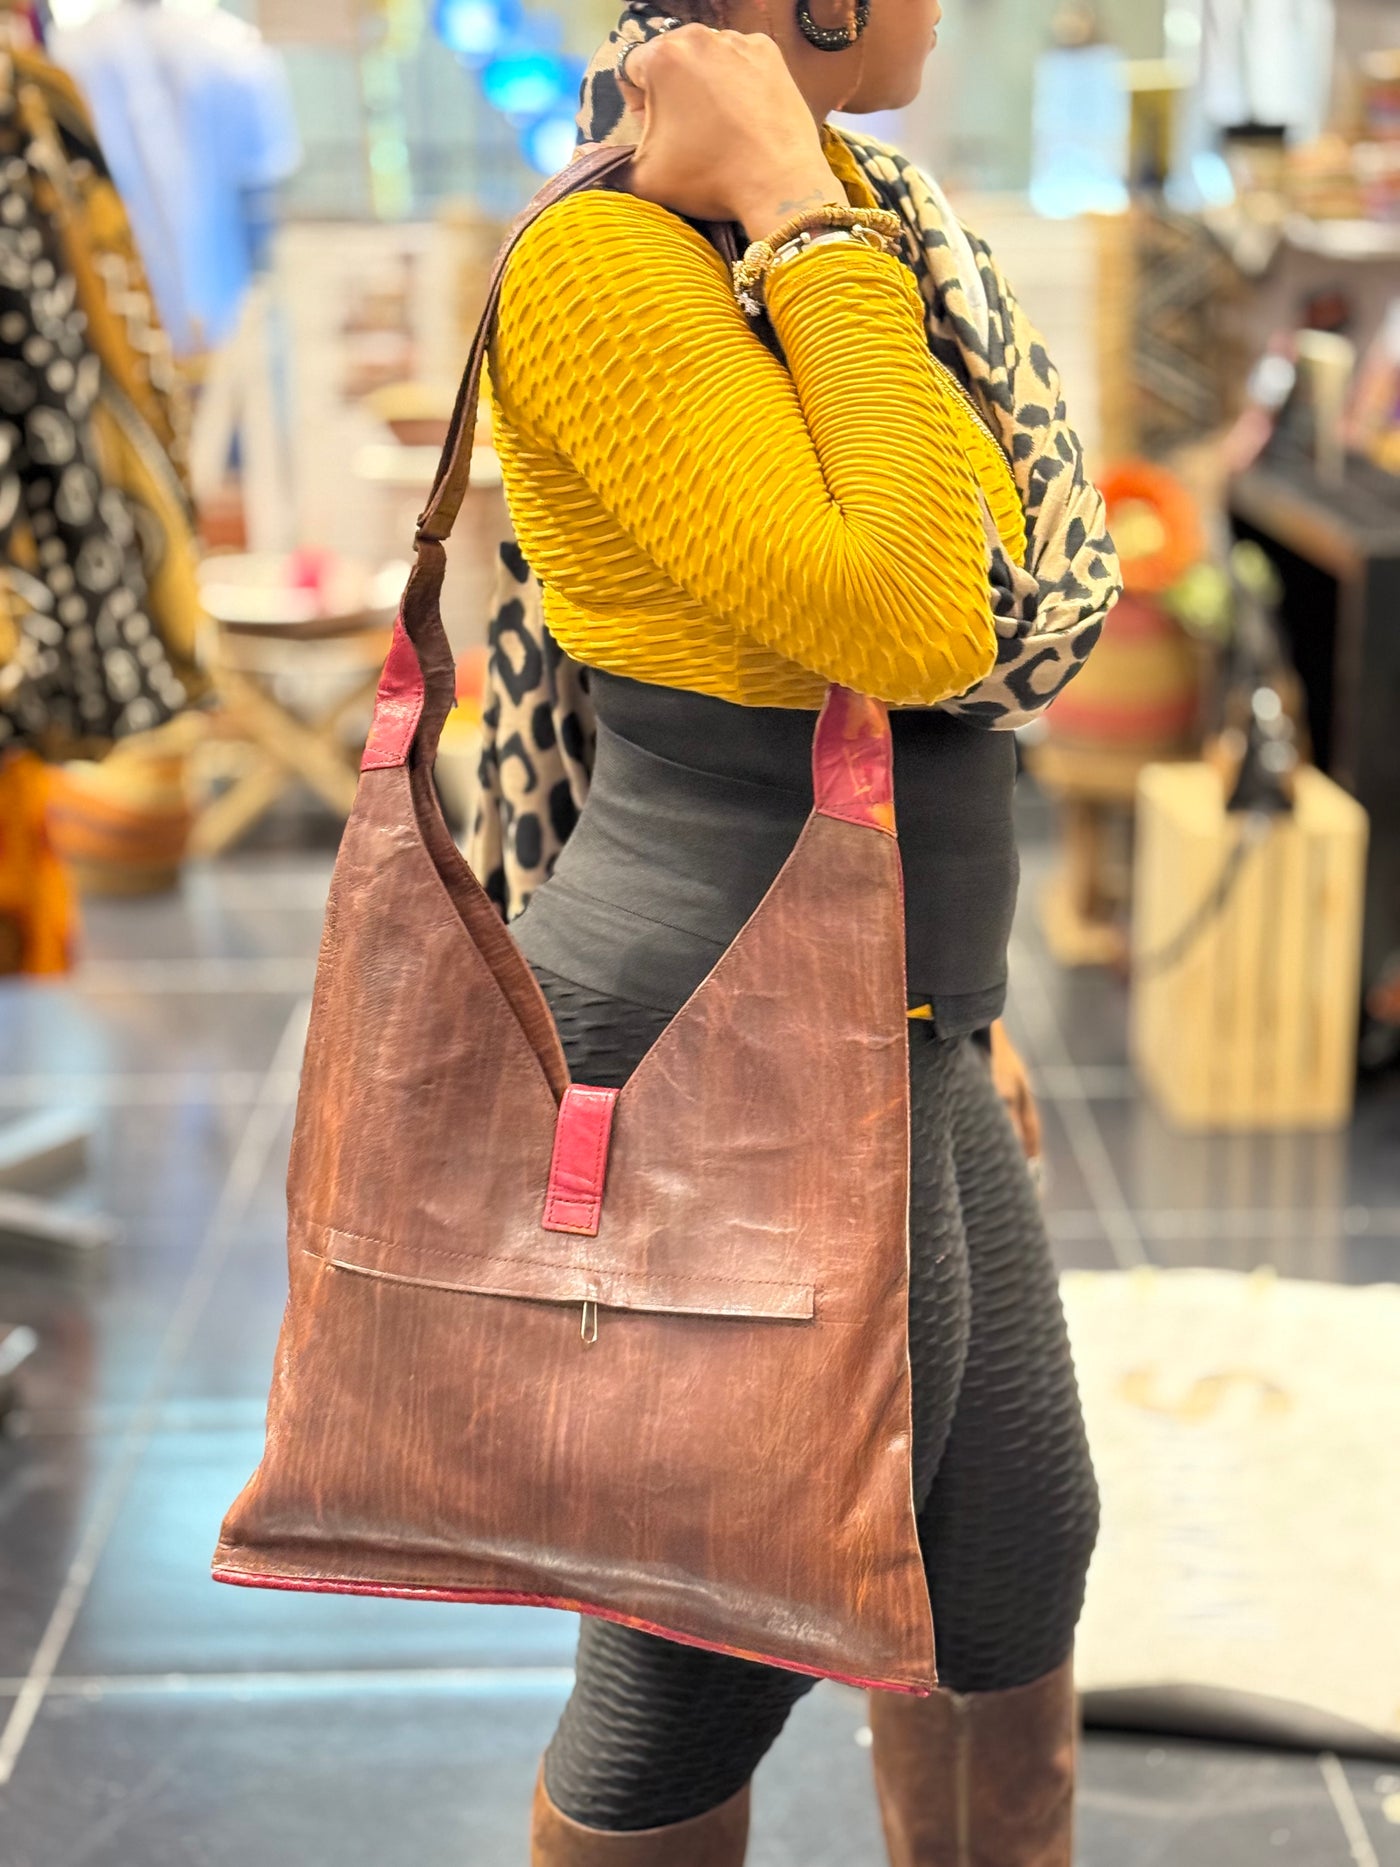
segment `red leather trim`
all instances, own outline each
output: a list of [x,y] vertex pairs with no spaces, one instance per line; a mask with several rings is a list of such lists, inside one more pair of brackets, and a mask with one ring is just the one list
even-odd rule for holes
[[306,1578],[247,1573],[214,1566],[211,1577],[217,1583],[250,1588],[391,1599],[431,1600],[444,1603],[533,1607],[580,1614],[645,1632],[681,1645],[773,1666],[809,1677],[827,1679],[863,1690],[882,1690],[920,1698],[931,1696],[933,1690],[828,1672],[818,1668],[775,1659],[759,1653],[698,1639],[653,1623],[570,1599],[501,1591],[380,1585],[327,1578]]
[[572,1085],[566,1090],[558,1114],[543,1221],[544,1230],[596,1237],[600,1222],[613,1117],[619,1090]]
[[822,815],[895,835],[895,827],[892,741],[887,711],[881,703],[834,684],[830,689],[815,735],[813,751],[813,782],[815,810]]
[[406,765],[424,708],[426,695],[425,684],[419,661],[400,614],[396,623],[376,698],[374,715],[360,770],[366,771]]

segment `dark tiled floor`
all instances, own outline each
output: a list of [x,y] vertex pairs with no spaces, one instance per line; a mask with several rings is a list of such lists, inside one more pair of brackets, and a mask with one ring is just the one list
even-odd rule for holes
[[[96,1125],[91,1173],[71,1201],[113,1214],[122,1240],[94,1262],[0,1249],[0,1316],[35,1326],[43,1345],[27,1372],[21,1434],[0,1443],[0,1731],[0,1867],[215,1867],[333,1861],[340,1867],[523,1867],[522,1818],[538,1753],[567,1690],[573,1623],[557,1615],[266,1595],[212,1587],[205,1566],[221,1512],[256,1460],[267,1375],[283,1295],[282,1182],[297,1061],[328,864],[279,854],[192,873],[179,899],[103,906],[91,914],[88,967],[73,985],[0,990],[0,1122],[32,1108],[84,1109]],[[1025,917],[1017,940],[1013,1020],[1041,1079],[1050,1168],[1047,1202],[1056,1250],[1066,1267],[1273,1263],[1293,1275],[1371,1282],[1400,1276],[1400,1104],[1395,1083],[1372,1092],[1347,1137],[1212,1141],[1176,1137],[1135,1094],[1124,1058],[1124,991],[1110,978],[1056,974]],[[1096,1734],[1086,1744],[1080,1867],[1400,1867],[1400,1775],[1366,1763]],[[861,1699],[831,1687],[805,1701],[760,1778],[753,1856],[756,1867],[849,1867],[882,1859],[870,1794]]]

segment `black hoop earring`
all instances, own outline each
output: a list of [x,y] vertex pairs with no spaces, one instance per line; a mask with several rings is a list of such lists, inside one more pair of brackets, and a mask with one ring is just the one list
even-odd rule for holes
[[816,24],[811,13],[810,0],[798,0],[797,23],[805,39],[816,49],[826,52],[843,52],[861,37],[869,22],[870,7],[869,0],[857,0],[853,24],[848,28],[825,28]]

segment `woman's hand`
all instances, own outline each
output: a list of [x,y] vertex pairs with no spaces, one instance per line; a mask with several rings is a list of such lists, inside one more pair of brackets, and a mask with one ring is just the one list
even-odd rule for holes
[[817,125],[774,42],[765,35],[718,31],[691,24],[658,36],[628,55],[622,89],[629,108],[645,113],[645,124],[629,184],[632,192],[692,219],[740,222],[753,240],[763,237],[796,211],[845,198],[823,154]]
[[1040,1161],[1043,1145],[1042,1129],[1030,1078],[1023,1060],[1008,1035],[1004,1023],[999,1020],[991,1026],[991,1065],[994,1084],[1020,1140],[1028,1161],[1034,1163]]

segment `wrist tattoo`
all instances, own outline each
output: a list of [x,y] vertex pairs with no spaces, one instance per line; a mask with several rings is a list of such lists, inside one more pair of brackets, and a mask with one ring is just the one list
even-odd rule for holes
[[784,218],[806,209],[820,206],[829,198],[828,194],[820,191],[813,191],[801,197],[785,199],[775,204],[779,215]]

